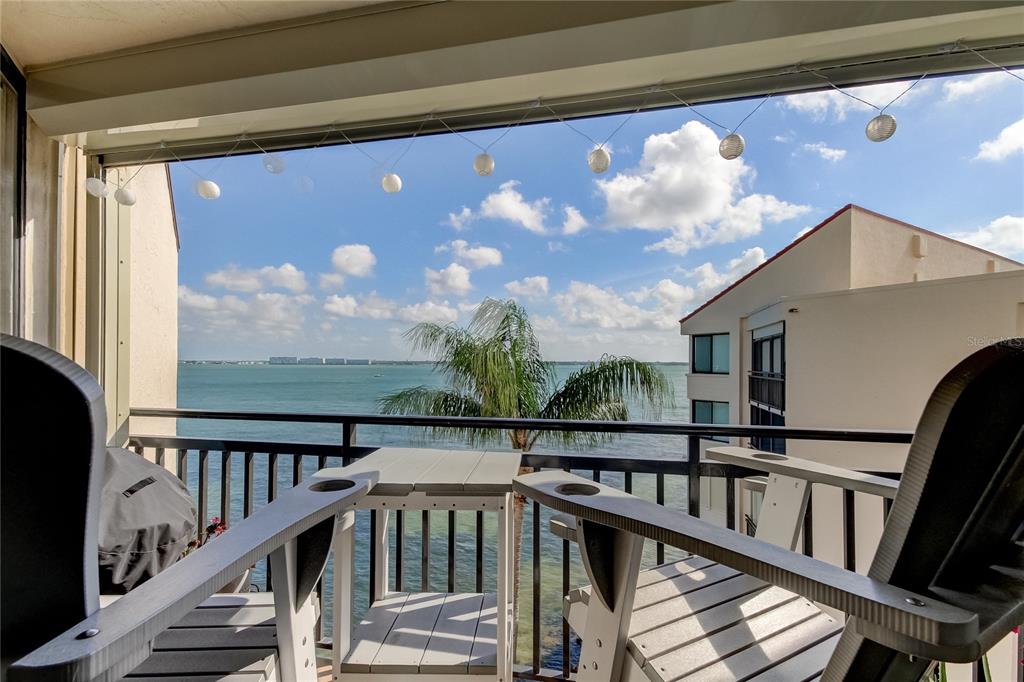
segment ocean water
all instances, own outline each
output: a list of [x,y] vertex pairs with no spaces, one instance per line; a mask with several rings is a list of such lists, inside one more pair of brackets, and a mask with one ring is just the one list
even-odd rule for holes
[[[364,414],[378,413],[377,401],[383,395],[412,386],[442,386],[444,381],[428,364],[356,366],[180,365],[178,371],[178,406],[183,408]],[[543,666],[560,669],[562,658],[562,542],[548,531],[549,510],[541,509],[540,537],[541,575],[540,617]],[[179,435],[270,441],[340,443],[339,425],[178,419]],[[685,459],[685,437],[626,434],[581,451],[538,441],[534,452],[598,455],[647,459]],[[517,626],[517,663],[531,662],[533,607],[533,504],[527,503],[524,510]],[[435,438],[427,430],[408,427],[358,426],[356,442],[362,445],[429,446],[455,448],[471,448],[465,440]],[[456,519],[456,591],[475,591],[475,513],[459,512]],[[447,590],[447,516],[443,513],[430,514],[428,590]],[[417,591],[421,589],[422,526],[420,513],[405,514],[403,589]],[[637,420],[689,422],[689,408],[685,393],[685,364],[658,365],[673,386],[674,402],[659,414],[646,414],[634,407],[630,418]],[[355,617],[360,617],[367,604],[369,556],[369,513],[358,512],[356,527]],[[496,581],[495,520],[493,514],[484,514],[484,590],[493,590]],[[232,455],[230,521],[242,519],[242,453]],[[219,453],[209,458],[208,517],[219,515],[221,466]],[[254,507],[260,508],[267,502],[267,456],[258,454],[254,469]],[[686,477],[666,476],[665,497],[667,506],[683,510],[686,506]],[[633,494],[655,500],[655,476],[633,475]],[[574,586],[588,583],[575,546],[570,546],[570,582]],[[284,490],[292,484],[292,457],[283,455],[278,458],[278,490]],[[329,564],[325,588],[324,630],[330,633],[332,595]],[[190,453],[188,484],[194,496],[198,495],[198,454]],[[601,482],[621,489],[624,484],[620,473],[602,473]],[[555,368],[559,382],[581,365],[559,364]],[[253,582],[265,590],[265,566],[261,562],[254,571]],[[304,478],[312,474],[317,463],[311,457],[302,463]],[[644,565],[654,565],[655,547],[647,543]],[[392,557],[396,540],[393,521],[391,525]],[[574,661],[579,652],[573,643],[570,653]],[[677,555],[668,547],[665,556],[670,559]],[[577,471],[588,478],[593,471]],[[340,462],[329,461],[328,466],[340,466]]]

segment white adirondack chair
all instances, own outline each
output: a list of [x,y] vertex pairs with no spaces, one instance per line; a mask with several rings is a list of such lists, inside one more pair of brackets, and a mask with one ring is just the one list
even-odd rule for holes
[[[791,551],[797,540],[810,481],[891,497],[896,486],[890,481],[783,456],[735,448],[715,448],[716,458],[769,472],[769,483],[756,539],[736,533],[558,470],[517,477],[514,489],[576,519],[562,524],[575,534],[592,586],[576,593],[567,614],[583,641],[578,680],[866,680],[917,681],[938,661],[973,662],[1024,619],[1024,556],[1020,536],[1024,515],[1024,338],[984,348],[958,365],[940,382],[923,412],[876,556],[866,577]],[[694,553],[690,559],[639,574],[639,563],[644,537]]]
[[[373,476],[326,477],[318,475],[289,490],[208,545],[101,609],[97,563],[97,521],[105,453],[106,418],[102,390],[85,370],[43,346],[4,335],[2,342],[3,387],[2,472],[2,586],[0,612],[4,658],[0,678],[14,682],[41,680],[117,680],[144,681],[313,682],[316,678],[313,590],[323,570],[337,523],[353,513],[348,510],[372,488]],[[272,565],[273,593],[260,595],[214,595],[217,590],[268,554]],[[57,447],[45,445],[40,436],[60,432]]]

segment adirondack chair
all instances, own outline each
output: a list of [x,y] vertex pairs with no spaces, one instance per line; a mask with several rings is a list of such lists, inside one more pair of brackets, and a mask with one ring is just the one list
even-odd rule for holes
[[[651,679],[656,680],[919,680],[937,661],[974,662],[1024,618],[1024,338],[982,348],[945,375],[926,405],[874,560],[866,577],[791,551],[797,531],[766,538],[761,532],[765,519],[778,530],[787,524],[772,523],[773,501],[799,511],[807,500],[799,484],[818,482],[889,496],[892,485],[858,474],[778,455],[731,448],[718,449],[719,458],[759,466],[795,489],[796,503],[767,491],[757,538],[730,531],[565,472],[545,471],[516,478],[515,490],[577,520],[566,529],[574,532],[592,585],[581,633],[579,680]],[[639,576],[639,562],[645,537],[693,553],[664,576],[665,568]],[[666,620],[654,600],[661,598],[671,604],[672,617]],[[847,614],[844,623],[823,607]]]
[[[105,455],[106,418],[102,391],[90,374],[64,357],[37,344],[4,335],[2,339],[2,437],[0,461],[2,536],[0,612],[3,679],[18,680],[146,680],[315,681],[313,589],[324,567],[336,524],[343,529],[353,506],[373,485],[373,472],[343,478],[311,477],[205,546],[107,606],[100,608],[97,556],[97,521]],[[258,606],[263,627],[204,628],[221,614],[236,615],[247,606],[245,595],[210,596],[249,566],[270,554],[274,592]]]

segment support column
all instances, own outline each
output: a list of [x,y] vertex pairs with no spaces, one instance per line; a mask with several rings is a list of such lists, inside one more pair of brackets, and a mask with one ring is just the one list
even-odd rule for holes
[[300,603],[296,602],[299,569],[297,559],[298,540],[294,539],[270,554],[275,612],[278,652],[277,676],[280,682],[314,682],[316,678],[316,667],[314,633],[316,622],[314,595],[310,595]]
[[348,511],[336,516],[333,545],[334,560],[333,571],[332,665],[333,679],[340,679],[340,663],[347,654],[351,646],[352,583],[354,572],[354,541],[355,511]]

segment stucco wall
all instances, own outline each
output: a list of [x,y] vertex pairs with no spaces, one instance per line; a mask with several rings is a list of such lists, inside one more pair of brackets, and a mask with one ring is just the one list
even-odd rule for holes
[[[130,406],[175,407],[177,403],[177,323],[178,249],[171,192],[164,164],[146,166],[130,183],[138,201],[131,211],[131,324],[130,343],[131,351]],[[174,434],[175,420],[159,419],[132,419],[133,433]],[[129,177],[136,169],[126,169]]]
[[23,273],[24,271],[24,336],[32,341],[57,349],[58,345],[57,271],[58,225],[58,191],[59,145],[44,134],[30,118],[27,127],[26,154],[26,173],[27,177]]
[[[988,273],[990,262],[994,262],[996,271],[1016,270],[1022,267],[1013,261],[922,230],[917,230],[856,207],[852,211],[851,254],[851,288],[858,288],[911,282],[936,279]],[[915,246],[915,236],[922,247]]]

